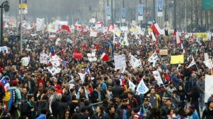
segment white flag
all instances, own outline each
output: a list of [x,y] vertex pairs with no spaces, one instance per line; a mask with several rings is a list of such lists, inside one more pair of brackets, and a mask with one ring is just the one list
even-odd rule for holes
[[127,46],[129,46],[128,37],[127,36],[127,32],[125,32],[124,37],[124,38],[121,44]]
[[130,64],[133,68],[137,68],[137,67],[141,66],[141,62],[140,59],[135,58],[133,55],[131,55]]
[[36,31],[43,31],[44,29],[44,17],[43,19],[37,18],[36,21]]
[[209,59],[203,62],[206,66],[207,67],[210,69],[212,69],[213,68],[213,64],[211,59]]
[[48,64],[48,58],[49,56],[47,54],[43,53],[41,54],[40,55],[40,63],[44,64]]
[[137,88],[136,91],[138,94],[138,95],[147,93],[149,90],[147,86],[145,84],[142,78],[140,82],[141,83],[139,83]]
[[129,79],[129,88],[130,88],[135,91],[135,89],[136,85],[131,81]]
[[149,57],[148,61],[150,62],[154,62],[153,63],[157,61],[158,60],[158,56],[155,52],[151,57]]
[[61,68],[56,67],[52,66],[54,67],[47,67],[48,71],[53,75],[58,74],[56,73],[60,73],[61,69]]
[[187,69],[196,64],[194,60],[194,57],[192,55],[192,61],[191,62],[187,68]]
[[157,71],[153,71],[153,73],[154,77],[157,82],[157,83],[159,86],[163,84],[163,82],[161,78],[160,73]]

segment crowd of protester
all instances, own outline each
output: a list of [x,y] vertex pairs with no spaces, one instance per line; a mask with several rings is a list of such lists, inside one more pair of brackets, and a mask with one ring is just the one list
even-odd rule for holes
[[[213,92],[207,103],[204,103],[205,85],[205,74],[211,75],[211,71],[203,63],[204,57],[204,53],[208,53],[211,60],[212,56],[212,40],[206,41],[188,38],[181,37],[183,42],[183,49],[176,44],[175,38],[171,33],[168,37],[160,36],[157,44],[152,41],[150,37],[138,35],[139,39],[129,32],[128,36],[129,46],[121,46],[113,42],[113,34],[107,34],[99,33],[97,37],[90,37],[88,33],[82,33],[75,31],[71,33],[63,32],[57,33],[56,38],[49,40],[49,32],[37,32],[37,36],[32,36],[32,31],[23,33],[23,39],[27,41],[23,43],[23,50],[20,54],[20,39],[15,34],[15,29],[5,29],[3,45],[8,47],[9,52],[0,52],[0,77],[6,77],[10,85],[10,89],[14,89],[16,98],[10,110],[6,109],[5,99],[6,95],[2,85],[0,93],[1,102],[0,109],[0,118],[3,119],[91,119],[185,119],[213,119]],[[41,64],[39,59],[41,52],[50,53],[51,47],[55,48],[55,55],[58,55],[62,60],[67,62],[65,65],[61,64],[59,68],[63,69],[57,75],[52,75],[46,68],[52,64]],[[125,54],[127,59],[125,73],[120,70],[115,70],[113,55]],[[138,95],[135,89],[129,88],[128,80],[133,82],[137,86],[142,79],[150,90],[147,93]],[[168,56],[159,56],[160,58],[154,66],[148,60],[151,54],[157,51],[155,49],[168,49]],[[170,59],[171,55],[184,54],[184,62],[181,66],[170,64]],[[137,68],[132,68],[129,61],[129,53],[141,60],[142,65]],[[155,69],[160,72],[164,85],[158,85],[152,73]],[[96,48],[96,56],[98,60],[94,62],[88,61],[87,53],[91,53]],[[20,60],[24,57],[30,57],[30,61],[28,66],[23,66]],[[194,66],[187,68],[191,61],[187,59],[192,54],[196,62]],[[104,51],[109,56],[109,61],[102,61],[100,57]],[[72,57],[74,52],[82,53],[83,59],[76,59]],[[112,46],[113,56],[108,52],[109,42]],[[121,73],[125,84],[121,85],[120,80]],[[55,42],[58,37],[61,40],[56,44]],[[90,74],[85,72],[89,66]],[[68,37],[73,42],[67,42]],[[169,78],[164,76],[169,74]]]

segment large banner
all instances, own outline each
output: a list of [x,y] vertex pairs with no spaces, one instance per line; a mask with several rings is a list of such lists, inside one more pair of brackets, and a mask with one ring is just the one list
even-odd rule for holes
[[127,9],[123,8],[121,10],[121,16],[122,22],[125,22],[126,18],[126,10]]
[[211,75],[205,75],[205,101],[206,103],[208,99],[213,93],[213,76]]
[[138,5],[138,19],[139,21],[143,20],[143,6],[142,5]]
[[115,68],[115,70],[120,69],[124,67],[126,67],[126,59],[125,55],[116,55],[118,56],[114,56]]
[[109,20],[111,19],[111,9],[108,5],[106,8],[106,19]]
[[205,10],[209,10],[213,9],[213,1],[211,0],[202,0],[202,9]]
[[157,15],[158,17],[162,17],[163,15],[163,1],[162,0],[158,0],[158,8]]
[[28,14],[28,7],[27,0],[19,0],[19,14],[22,14],[20,13],[24,14]]

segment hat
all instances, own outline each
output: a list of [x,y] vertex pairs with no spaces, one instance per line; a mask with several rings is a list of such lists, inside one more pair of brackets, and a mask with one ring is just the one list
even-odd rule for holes
[[194,107],[195,106],[191,105],[187,108],[192,112],[194,112]]
[[54,87],[50,87],[50,90],[55,91],[55,88]]
[[55,88],[60,89],[61,87],[58,83],[55,87]]
[[17,80],[13,80],[12,83],[13,86],[17,86],[18,83]]

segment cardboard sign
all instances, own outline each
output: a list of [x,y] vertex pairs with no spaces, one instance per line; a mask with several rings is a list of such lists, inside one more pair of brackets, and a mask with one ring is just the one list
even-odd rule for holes
[[175,56],[171,56],[170,64],[183,64],[184,62],[184,55],[173,55]]
[[90,37],[97,37],[97,32],[91,31],[90,33]]
[[168,50],[166,49],[160,49],[160,50],[159,54],[162,55],[168,55]]

